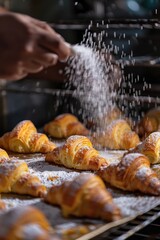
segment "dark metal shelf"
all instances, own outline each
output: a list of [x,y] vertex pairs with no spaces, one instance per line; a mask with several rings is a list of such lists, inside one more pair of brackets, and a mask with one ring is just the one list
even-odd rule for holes
[[[95,240],[101,240],[105,239],[110,240],[110,239],[119,240],[123,240],[128,239],[126,240],[151,239],[160,239],[160,210],[160,205],[150,211],[138,217],[130,222],[124,224],[118,227],[116,227],[107,232],[102,234],[97,237],[93,238]],[[154,237],[159,237],[159,238],[148,238],[153,235],[154,233]],[[147,225],[147,229],[146,227]]]

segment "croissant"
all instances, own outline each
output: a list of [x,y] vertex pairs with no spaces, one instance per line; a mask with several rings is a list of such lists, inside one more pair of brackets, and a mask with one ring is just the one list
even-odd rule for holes
[[65,182],[59,186],[52,186],[45,197],[45,201],[46,201],[52,204],[61,206],[63,215],[66,217],[72,215],[79,217],[101,218],[102,219],[111,221],[120,219],[121,215],[119,208],[115,205],[112,198],[110,194],[107,190],[104,183],[98,176],[91,174],[81,174],[72,181]]
[[121,160],[119,163],[113,163],[111,164],[107,167],[98,171],[99,176],[101,176],[103,180],[109,183],[113,186],[124,190],[131,191],[137,191],[137,190],[143,193],[155,195],[160,195],[160,182],[156,174],[150,167],[150,163],[147,157],[141,154],[137,153],[129,153],[131,154],[126,154]]
[[134,152],[141,153],[145,155],[149,158],[151,164],[159,163],[160,161],[160,132],[154,132],[150,134],[144,141],[139,144],[134,148],[130,150],[130,152]]
[[33,240],[51,240],[50,236],[49,235],[49,231],[51,231],[51,227],[48,222],[46,218],[41,211],[33,207],[29,206],[20,206],[22,207],[17,207],[13,209],[2,215],[1,214],[0,220],[0,224],[1,228],[0,233],[0,239],[3,240]]
[[59,165],[63,165],[69,168],[73,168],[83,170],[98,170],[103,164],[103,166],[107,165],[107,161],[99,155],[99,153],[93,148],[92,144],[88,138],[84,136],[80,136],[76,135],[68,138],[64,145],[56,148],[50,153],[47,154],[45,159],[47,162],[51,162]]
[[160,107],[152,109],[150,111],[146,113],[146,114],[141,120],[136,127],[136,130],[138,134],[143,138],[141,139],[145,139],[149,134],[153,132],[158,131],[160,130]]
[[154,108],[148,111],[146,115],[149,116],[151,116],[157,118],[158,121],[160,121],[160,107],[156,107],[158,108]]
[[9,161],[11,162],[7,162],[0,165],[0,193],[7,193],[11,192],[21,194],[27,194],[32,196],[39,197],[43,196],[46,192],[46,187],[40,182],[39,178],[30,174],[29,171],[27,164],[25,162],[17,161]]
[[34,125],[31,121],[27,120],[21,122],[17,125],[15,127],[12,131],[3,135],[0,139],[0,147],[4,148],[5,150],[9,150],[14,152],[23,153],[34,153],[38,152],[42,153],[46,153],[51,151],[56,147],[54,143],[51,142],[45,134],[37,133],[37,131]]
[[153,165],[151,166],[153,171],[156,172],[158,178],[160,181],[160,165],[158,164]]
[[114,121],[109,125],[108,126],[104,132],[99,132],[94,134],[93,138],[93,142],[97,143],[104,147],[106,147],[110,149],[119,150],[126,150],[135,147],[140,141],[138,135],[133,131],[131,129],[129,125],[126,120],[121,119],[119,119]]
[[10,161],[10,159],[6,151],[0,148],[0,163],[4,163],[5,162]]
[[79,122],[79,121],[74,115],[70,114],[62,114],[55,118],[55,119],[44,126],[44,131],[50,135],[51,136],[57,138],[66,138],[72,135],[88,135],[89,132],[82,123]]
[[145,139],[149,134],[158,130],[159,128],[159,123],[156,118],[155,118],[151,116],[145,116],[139,123],[136,127],[135,130],[139,136],[143,139]]

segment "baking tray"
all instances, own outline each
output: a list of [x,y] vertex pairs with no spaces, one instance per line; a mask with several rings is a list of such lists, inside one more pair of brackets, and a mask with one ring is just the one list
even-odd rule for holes
[[[138,193],[133,194],[133,193],[126,192],[109,187],[106,188],[111,192],[115,203],[120,207],[122,214],[122,219],[117,221],[108,223],[100,220],[96,220],[85,218],[77,218],[73,217],[65,218],[62,216],[61,211],[59,207],[55,207],[44,202],[39,198],[33,198],[28,196],[13,194],[2,194],[2,198],[6,203],[8,209],[21,205],[32,205],[40,209],[46,216],[52,226],[54,230],[54,234],[63,240],[75,239],[80,240],[89,240],[110,229],[130,221],[159,205],[160,205],[160,197],[149,196]],[[46,186],[48,187],[59,184],[64,181],[71,180],[76,176],[82,172],[82,171],[71,170],[66,168],[50,164],[45,161],[45,155],[41,154],[9,154],[12,159],[16,159],[20,161],[25,160],[29,167],[31,173],[37,175]],[[110,161],[118,161],[123,155],[125,151],[100,151],[100,154],[105,157]],[[57,141],[56,144],[61,145],[63,141]],[[84,172],[90,172],[89,170]]]

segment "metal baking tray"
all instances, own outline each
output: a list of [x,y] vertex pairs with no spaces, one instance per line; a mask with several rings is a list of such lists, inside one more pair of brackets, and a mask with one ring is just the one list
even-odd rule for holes
[[[38,207],[46,216],[52,226],[54,230],[54,234],[58,235],[62,240],[76,239],[79,240],[87,240],[91,239],[108,230],[128,222],[145,213],[159,205],[160,205],[160,197],[149,196],[138,193],[132,193],[126,192],[109,187],[106,188],[111,192],[115,203],[120,207],[122,214],[122,219],[114,222],[104,222],[104,221],[85,218],[77,218],[73,217],[65,218],[62,216],[60,208],[50,205],[46,203],[42,200],[38,198],[34,198],[27,196],[23,196],[15,194],[2,194],[2,199],[6,202],[8,209],[12,208],[19,205],[32,205]],[[82,171],[71,170],[66,168],[50,164],[44,161],[45,156],[41,154],[10,154],[11,159],[23,160],[27,162],[31,173],[37,175],[47,187],[58,184],[64,181],[73,179],[76,176],[82,172]],[[124,151],[100,151],[101,155],[111,161],[116,161],[120,159],[124,153]],[[60,146],[63,142],[59,141],[55,143]]]

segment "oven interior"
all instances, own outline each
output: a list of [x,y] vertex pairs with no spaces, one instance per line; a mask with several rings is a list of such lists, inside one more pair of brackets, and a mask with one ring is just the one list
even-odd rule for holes
[[[118,95],[116,99],[117,104],[120,108],[124,108],[126,113],[136,119],[149,109],[160,105],[159,93],[160,93],[160,32],[160,23],[159,16],[154,8],[150,8],[142,7],[140,11],[136,13],[132,11],[127,12],[127,7],[122,11],[118,11],[118,17],[115,16],[105,4],[106,1],[90,1],[82,1],[81,5],[78,0],[76,6],[75,1],[68,1],[67,5],[63,1],[63,12],[66,5],[69,13],[64,15],[64,19],[59,20],[58,17],[54,19],[50,13],[47,18],[41,11],[44,1],[40,1],[39,8],[36,9],[37,1],[32,1],[33,6],[29,9],[29,5],[25,6],[23,4],[18,7],[17,0],[13,6],[10,1],[6,2],[9,7],[22,12],[28,12],[32,15],[48,21],[53,28],[64,36],[67,40],[73,44],[81,42],[86,29],[90,23],[91,15],[93,19],[89,32],[96,33],[94,41],[98,41],[97,36],[99,32],[104,32],[103,41],[114,56],[119,65],[123,75],[122,82],[118,90]],[[36,127],[40,129],[44,124],[52,119],[59,114],[66,112],[70,112],[76,115],[82,120],[79,111],[81,107],[80,101],[73,96],[74,88],[68,89],[64,81],[58,81],[57,76],[52,75],[52,67],[46,71],[36,75],[29,76],[21,81],[9,83],[5,81],[0,85],[0,102],[1,110],[0,114],[1,124],[1,134],[12,129],[18,122],[25,119],[29,119],[35,123]],[[148,239],[150,232],[154,233],[150,239],[159,239],[160,213],[160,205],[145,214],[128,223],[112,229],[100,235],[97,239]],[[99,6],[98,2],[104,3],[104,8],[99,18],[96,14],[95,6]],[[60,10],[60,6],[53,1],[57,9],[57,17]],[[108,1],[110,6],[116,1]],[[73,3],[76,7],[73,11]],[[49,6],[49,1],[45,6]],[[132,78],[132,84],[129,83]],[[105,21],[101,20],[105,17]],[[143,87],[146,83],[147,87]]]

